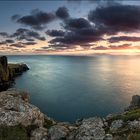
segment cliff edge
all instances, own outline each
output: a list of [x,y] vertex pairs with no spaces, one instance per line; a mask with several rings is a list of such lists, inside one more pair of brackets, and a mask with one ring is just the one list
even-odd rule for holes
[[6,56],[2,56],[1,58],[0,56],[0,91],[1,91],[5,90],[9,88],[14,78],[19,75],[28,70],[29,70],[28,66],[25,64],[8,64],[8,61]]

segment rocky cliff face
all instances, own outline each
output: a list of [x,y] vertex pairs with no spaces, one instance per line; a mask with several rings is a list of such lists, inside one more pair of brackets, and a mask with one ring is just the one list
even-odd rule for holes
[[[140,101],[138,100],[140,96],[134,96],[128,110],[120,114],[112,115],[108,115],[106,118],[94,117],[86,119],[82,119],[72,124],[65,122],[57,122],[49,118],[45,115],[35,106],[29,103],[29,97],[27,93],[13,90],[8,90],[0,93],[0,140],[140,140],[140,110],[139,105]],[[132,103],[133,105],[133,110],[132,107]]]
[[8,61],[6,56],[2,56],[1,58],[0,56],[0,91],[6,90],[11,84],[11,81],[18,75],[22,74],[24,71],[29,70],[29,69],[26,64],[8,64]]

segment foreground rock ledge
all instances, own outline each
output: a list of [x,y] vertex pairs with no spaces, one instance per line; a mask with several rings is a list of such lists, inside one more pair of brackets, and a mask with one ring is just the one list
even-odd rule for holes
[[29,97],[27,93],[17,91],[12,89],[0,93],[0,140],[140,140],[140,107],[139,109],[140,101],[140,96],[134,96],[129,107],[126,111],[121,114],[113,115],[108,115],[106,118],[94,117],[77,121],[73,124],[65,122],[57,122],[51,119],[45,115],[35,106],[29,103]]

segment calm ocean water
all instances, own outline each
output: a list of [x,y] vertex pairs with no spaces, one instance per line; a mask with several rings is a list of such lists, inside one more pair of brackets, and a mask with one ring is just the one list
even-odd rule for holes
[[21,76],[16,79],[15,88],[27,91],[30,93],[30,98],[31,102],[37,106],[45,113],[49,116],[57,120],[62,121],[74,121],[79,118],[83,118],[94,116],[105,116],[109,113],[117,113],[123,111],[124,108],[128,106],[132,95],[139,94],[140,96],[140,56],[104,56],[100,56],[86,57],[78,56],[80,57],[72,56],[8,56],[10,62],[23,62],[27,64],[31,69],[27,72],[26,72]]

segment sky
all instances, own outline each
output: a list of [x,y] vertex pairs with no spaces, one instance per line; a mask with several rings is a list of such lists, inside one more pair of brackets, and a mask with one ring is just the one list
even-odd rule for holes
[[45,54],[88,55],[96,54],[101,53],[125,53],[127,54],[140,53],[140,1],[136,0],[76,0],[47,0],[39,1],[41,0],[27,1],[28,0],[23,1],[19,0],[14,1],[10,0],[8,1],[0,1],[0,43],[0,54]]

